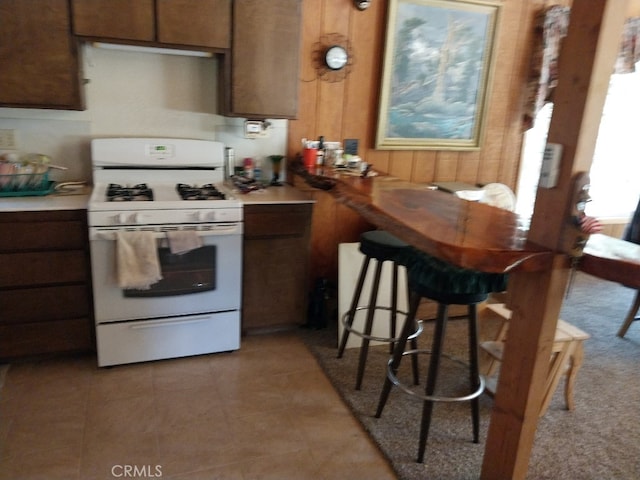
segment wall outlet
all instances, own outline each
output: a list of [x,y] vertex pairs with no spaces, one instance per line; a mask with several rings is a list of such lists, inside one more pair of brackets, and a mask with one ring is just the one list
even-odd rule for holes
[[17,149],[17,145],[16,141],[15,130],[11,129],[0,129],[0,150],[13,150]]

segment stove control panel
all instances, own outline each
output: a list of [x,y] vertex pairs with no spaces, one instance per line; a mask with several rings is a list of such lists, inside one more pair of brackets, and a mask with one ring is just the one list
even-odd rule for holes
[[219,222],[223,223],[234,222],[242,222],[243,219],[242,208],[225,208],[209,209],[206,208],[202,209],[156,210],[128,211],[89,211],[88,218],[89,226],[122,226],[145,225],[182,224],[205,223]]

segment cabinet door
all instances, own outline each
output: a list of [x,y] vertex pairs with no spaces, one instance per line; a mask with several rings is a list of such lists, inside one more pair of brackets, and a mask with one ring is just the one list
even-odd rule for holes
[[231,0],[157,0],[157,40],[162,43],[189,45],[226,49],[230,47],[231,18]]
[[70,34],[70,15],[67,0],[2,0],[0,4],[0,106],[69,109],[84,110],[81,89],[77,46]]
[[76,35],[143,41],[155,41],[154,8],[154,0],[72,0],[73,14],[73,30]]
[[299,0],[233,0],[233,21],[231,83],[230,115],[259,118],[295,118],[297,114],[297,89],[299,73],[299,62],[301,7]]
[[309,244],[312,204],[298,205],[245,205],[245,218],[242,321],[243,331],[256,331],[269,328],[301,325],[306,322]]

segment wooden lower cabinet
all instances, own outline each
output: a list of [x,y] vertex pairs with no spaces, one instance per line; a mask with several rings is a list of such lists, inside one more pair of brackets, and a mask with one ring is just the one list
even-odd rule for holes
[[300,325],[306,323],[306,317],[309,279],[309,245],[313,204],[309,203],[273,204],[245,205],[244,209],[243,286],[242,317],[242,332],[247,333]]
[[89,254],[86,219],[86,211],[82,210],[49,211],[0,213],[0,359],[9,359],[55,353],[92,350],[94,346],[94,336]]

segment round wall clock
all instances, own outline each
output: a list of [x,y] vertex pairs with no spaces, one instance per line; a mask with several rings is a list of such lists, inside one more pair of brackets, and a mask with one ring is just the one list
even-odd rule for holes
[[330,69],[335,70],[339,70],[345,67],[348,61],[348,56],[347,52],[345,48],[339,45],[334,45],[329,47],[325,53],[325,63]]
[[344,80],[349,73],[354,60],[349,40],[343,35],[335,33],[321,35],[320,41],[314,44],[313,56],[312,58],[316,70],[317,76],[320,80],[331,82],[338,82]]

